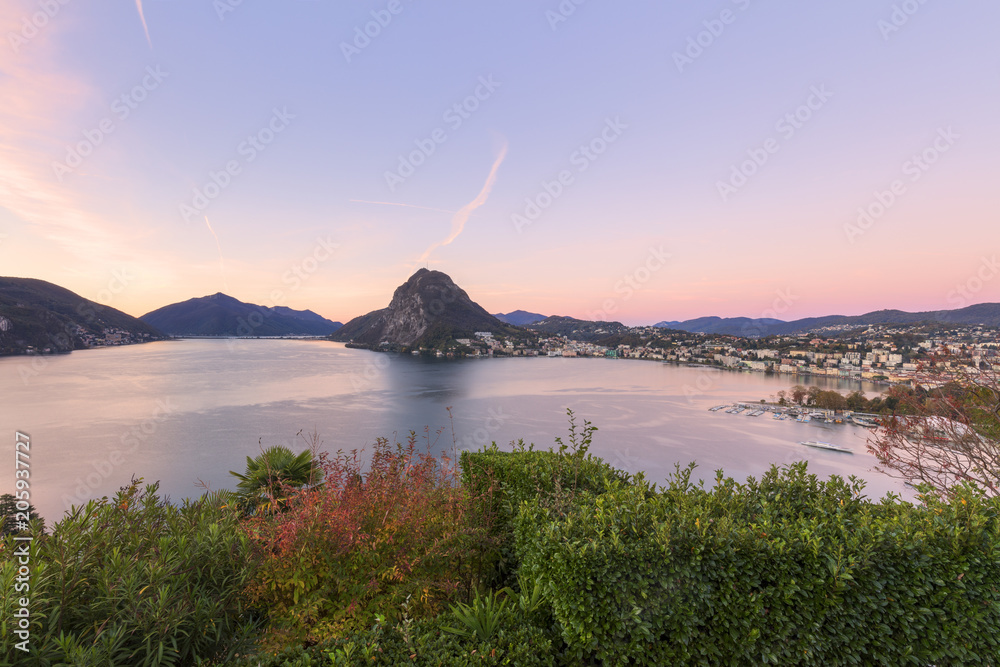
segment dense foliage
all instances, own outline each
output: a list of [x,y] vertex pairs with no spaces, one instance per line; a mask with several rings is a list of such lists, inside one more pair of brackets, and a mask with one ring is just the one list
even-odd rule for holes
[[337,666],[341,665],[391,667],[406,665],[462,667],[511,665],[530,667],[548,667],[560,664],[558,651],[552,647],[562,644],[524,612],[520,598],[513,597],[503,611],[490,618],[499,626],[490,639],[482,640],[472,634],[457,634],[448,631],[451,624],[461,622],[448,611],[435,618],[415,619],[405,616],[395,623],[376,622],[370,627],[359,631],[345,633],[335,638],[309,646],[290,646],[275,653],[253,654],[230,664],[236,667],[294,667]]
[[888,388],[883,395],[867,398],[862,390],[855,390],[845,395],[833,390],[825,390],[815,386],[794,385],[788,392],[783,390],[778,392],[779,403],[783,405],[790,403],[830,410],[851,410],[855,412],[906,415],[934,415],[950,417],[959,409],[981,405],[983,398],[981,389],[956,382],[950,382],[931,390],[919,385],[915,388],[904,385],[895,385]]
[[244,514],[264,513],[277,511],[287,501],[289,494],[299,487],[318,482],[323,474],[316,464],[311,450],[304,450],[297,455],[284,446],[272,446],[254,458],[246,457],[246,469],[244,473],[229,472],[239,480],[233,500]]
[[804,463],[782,469],[774,468],[761,479],[741,485],[720,476],[712,492],[690,484],[690,469],[680,472],[661,493],[650,496],[643,484],[618,485],[598,497],[582,497],[574,511],[562,516],[539,499],[524,503],[517,520],[517,549],[524,576],[537,578],[572,657],[612,665],[753,664],[996,664],[1000,648],[1000,529],[998,501],[985,499],[967,486],[957,490],[950,503],[928,498],[925,507],[892,501],[874,504],[861,497],[862,483],[832,477],[826,483],[807,473]]
[[518,559],[514,547],[514,521],[523,502],[540,497],[558,498],[567,503],[580,494],[598,494],[604,492],[615,481],[628,483],[629,475],[606,464],[600,459],[585,453],[590,443],[590,431],[582,433],[580,443],[576,442],[577,435],[572,433],[574,452],[543,451],[526,448],[523,442],[518,443],[513,452],[502,451],[495,445],[478,452],[463,452],[460,458],[464,485],[474,497],[480,499],[483,513],[492,517],[491,523],[496,569],[492,583],[509,584],[517,571]]
[[[17,517],[18,511],[16,507],[18,500],[13,494],[7,493],[0,496],[0,516],[3,520],[2,529],[0,536],[5,537],[19,532]],[[28,509],[22,514],[26,513],[30,521],[39,521],[44,533],[44,520],[38,515],[34,506],[29,504]]]
[[[235,516],[223,509],[217,496],[210,495],[177,507],[158,498],[156,485],[141,486],[141,479],[122,489],[113,500],[104,499],[76,508],[54,526],[51,535],[43,536],[35,529],[30,558],[30,630],[29,655],[15,648],[16,636],[11,632],[18,595],[4,595],[1,612],[3,621],[2,665],[67,665],[82,666],[189,665],[216,655],[234,652],[255,627],[252,618],[241,602],[242,592],[252,574],[247,557],[246,541],[237,527]],[[0,582],[5,591],[14,591],[18,568],[12,537],[3,541]]]
[[244,524],[261,566],[259,577],[248,588],[254,603],[270,611],[269,647],[295,640],[313,643],[370,626],[378,616],[398,616],[405,602],[412,613],[432,617],[447,602],[467,597],[478,581],[484,531],[481,521],[470,515],[471,506],[447,462],[417,449],[413,433],[406,445],[393,445],[383,438],[376,443],[365,475],[359,451],[320,459],[323,483],[299,491],[280,514],[251,517]]

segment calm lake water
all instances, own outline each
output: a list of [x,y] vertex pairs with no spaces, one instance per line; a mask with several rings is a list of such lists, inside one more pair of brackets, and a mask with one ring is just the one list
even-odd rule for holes
[[[199,480],[213,488],[233,488],[229,470],[244,471],[245,457],[258,454],[261,448],[282,443],[298,451],[306,446],[296,433],[318,431],[325,450],[362,448],[381,436],[403,439],[410,430],[428,434],[434,451],[451,450],[454,437],[460,450],[520,439],[545,449],[567,433],[566,407],[599,427],[591,451],[615,466],[661,482],[678,463],[698,462],[700,477],[711,481],[717,468],[738,479],[762,473],[770,464],[809,459],[811,471],[821,476],[853,474],[868,480],[868,497],[881,498],[888,490],[909,496],[901,482],[871,471],[875,459],[865,451],[866,430],[854,426],[797,423],[706,411],[715,404],[768,398],[795,383],[793,377],[696,369],[640,360],[533,358],[441,360],[366,352],[323,341],[243,340],[184,340],[84,351],[41,359],[10,357],[0,359],[1,427],[12,448],[15,429],[31,435],[31,500],[50,525],[73,503],[113,493],[134,475],[161,482],[161,490],[175,499],[200,494]],[[852,447],[854,455],[808,449],[797,442],[814,438]],[[878,392],[873,385],[830,379],[812,383],[846,392],[861,387],[869,396]],[[13,490],[13,465],[0,478],[0,493]]]

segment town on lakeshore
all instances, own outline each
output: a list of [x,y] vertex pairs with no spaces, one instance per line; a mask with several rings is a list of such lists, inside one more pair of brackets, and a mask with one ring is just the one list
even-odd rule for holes
[[[512,354],[541,354],[570,357],[580,356],[647,359],[753,372],[830,377],[890,384],[938,386],[958,377],[991,370],[1000,372],[1000,331],[994,327],[972,326],[953,327],[872,325],[861,329],[835,332],[813,332],[756,339],[727,335],[658,330],[652,327],[633,328],[631,335],[642,340],[629,344],[607,345],[575,341],[563,336],[540,339],[540,350],[512,348],[508,340],[502,348]],[[927,377],[928,363],[936,361],[934,378]],[[491,352],[495,353],[502,345],[488,337]]]

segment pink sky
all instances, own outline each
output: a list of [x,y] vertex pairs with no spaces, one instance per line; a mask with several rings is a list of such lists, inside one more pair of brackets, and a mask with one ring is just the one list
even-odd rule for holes
[[795,318],[883,309],[935,310],[1000,300],[997,255],[995,160],[1000,151],[999,50],[991,31],[1000,17],[996,4],[922,5],[900,30],[885,30],[892,6],[854,0],[829,6],[781,7],[733,2],[736,20],[683,68],[675,58],[718,12],[699,7],[625,7],[587,3],[568,22],[551,25],[543,5],[452,8],[410,5],[356,54],[341,47],[372,19],[367,8],[300,3],[284,8],[242,6],[232,13],[168,2],[102,7],[69,2],[41,19],[35,1],[11,0],[0,14],[0,210],[0,274],[42,278],[135,315],[217,290],[254,303],[276,302],[343,321],[386,304],[394,288],[422,265],[447,272],[490,312],[524,310],[642,324],[712,315]]

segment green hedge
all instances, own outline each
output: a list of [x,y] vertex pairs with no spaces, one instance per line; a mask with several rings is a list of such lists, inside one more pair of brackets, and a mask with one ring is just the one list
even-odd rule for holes
[[491,532],[496,546],[498,575],[497,585],[513,584],[517,561],[514,545],[514,520],[522,502],[542,498],[549,504],[571,502],[577,495],[590,495],[602,493],[614,483],[625,484],[632,483],[629,475],[610,466],[599,458],[581,453],[567,454],[551,451],[539,451],[524,448],[523,441],[515,452],[500,451],[494,442],[491,447],[475,452],[462,452],[460,459],[463,485],[471,496],[481,502],[482,511],[491,523]]
[[760,480],[741,485],[720,476],[712,492],[690,484],[691,468],[679,472],[661,493],[651,494],[644,484],[617,484],[601,495],[580,498],[575,508],[563,517],[536,500],[523,502],[515,523],[517,551],[524,575],[538,580],[571,655],[580,660],[597,660],[607,665],[766,664],[832,665],[837,664],[1000,664],[1000,499],[985,500],[969,489],[959,489],[952,501],[915,506],[889,498],[878,504],[862,498],[863,483],[833,477],[822,483],[802,464],[772,469]]

